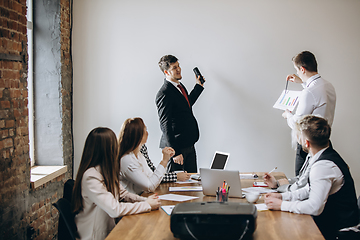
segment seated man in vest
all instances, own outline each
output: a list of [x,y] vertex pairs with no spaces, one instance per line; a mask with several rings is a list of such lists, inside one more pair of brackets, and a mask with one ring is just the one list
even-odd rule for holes
[[305,187],[299,189],[295,191],[282,193],[271,193],[266,195],[265,202],[268,209],[286,211],[302,214],[308,214],[312,215],[315,222],[323,235],[326,239],[336,239],[337,232],[342,228],[349,227],[357,225],[359,217],[356,195],[353,181],[348,166],[336,151],[332,147],[329,143],[331,129],[328,123],[325,119],[311,115],[308,115],[301,118],[296,124],[296,133],[298,141],[310,156],[309,163],[311,167],[308,177],[309,188]]

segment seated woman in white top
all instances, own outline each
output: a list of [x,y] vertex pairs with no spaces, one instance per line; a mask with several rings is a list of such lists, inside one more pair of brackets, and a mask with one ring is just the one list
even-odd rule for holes
[[114,219],[121,216],[151,211],[160,207],[160,201],[156,195],[149,196],[148,198],[143,197],[127,192],[119,183],[119,178],[118,143],[115,135],[113,131],[107,128],[95,128],[89,134],[86,140],[80,164],[74,186],[72,201],[73,210],[76,215],[75,218],[77,229],[81,239],[103,240],[116,224]]
[[119,136],[119,143],[120,151],[119,155],[120,167],[120,180],[122,185],[130,192],[140,194],[145,191],[148,192],[153,192],[159,185],[166,171],[166,167],[169,160],[176,152],[170,147],[166,147],[162,150],[163,156],[162,160],[154,172],[148,166],[145,158],[140,151],[142,145],[146,143],[148,137],[148,133],[145,124],[141,118],[132,118],[126,120],[123,124]]

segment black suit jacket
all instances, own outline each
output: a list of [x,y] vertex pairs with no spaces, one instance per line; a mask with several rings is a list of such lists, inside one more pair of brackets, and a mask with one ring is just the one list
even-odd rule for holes
[[163,133],[160,142],[160,148],[163,148],[167,146],[174,148],[176,155],[182,154],[179,149],[193,146],[199,140],[199,130],[197,122],[193,114],[192,109],[193,104],[195,103],[204,88],[197,83],[189,95],[184,85],[182,85],[188,95],[188,98],[191,106],[190,108],[185,98],[177,88],[171,83],[165,79],[163,84],[156,96],[156,104],[160,123],[160,127]]

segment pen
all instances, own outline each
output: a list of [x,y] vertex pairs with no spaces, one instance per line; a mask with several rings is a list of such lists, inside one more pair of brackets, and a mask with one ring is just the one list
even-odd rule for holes
[[288,79],[286,82],[285,93],[286,93],[288,85],[288,81],[289,83]]
[[267,173],[269,174],[276,170],[278,168],[277,167],[273,168],[270,172]]

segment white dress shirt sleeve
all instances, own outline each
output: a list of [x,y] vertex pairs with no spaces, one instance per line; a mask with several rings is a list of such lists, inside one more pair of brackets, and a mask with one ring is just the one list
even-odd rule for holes
[[145,202],[128,203],[124,202],[119,202],[119,200],[113,196],[113,194],[107,190],[103,182],[101,174],[94,170],[95,171],[88,171],[83,175],[82,184],[82,195],[87,197],[88,199],[107,213],[110,217],[115,218],[120,216],[133,214],[138,213],[151,211],[151,207],[149,203]]
[[160,183],[166,171],[166,170],[160,163],[153,173],[150,169],[151,174],[148,174],[142,169],[146,167],[149,168],[146,163],[142,165],[133,159],[132,160],[132,155],[125,155],[121,160],[121,167],[122,177],[126,179],[131,182],[139,188],[141,188],[143,191],[154,192]]
[[316,100],[314,96],[307,88],[303,89],[299,97],[299,101],[295,114],[289,112],[287,115],[287,120],[288,126],[292,129],[294,129],[295,124],[299,118],[303,116],[308,114],[312,114],[314,110]]
[[324,208],[329,195],[333,194],[339,190],[343,184],[343,176],[341,171],[333,161],[321,160],[322,161],[315,162],[311,168],[309,177],[310,179],[310,188],[302,188],[296,191],[292,192],[287,192],[282,194],[283,200],[281,207],[281,211],[287,211],[302,214],[308,214],[316,216],[321,214]]

